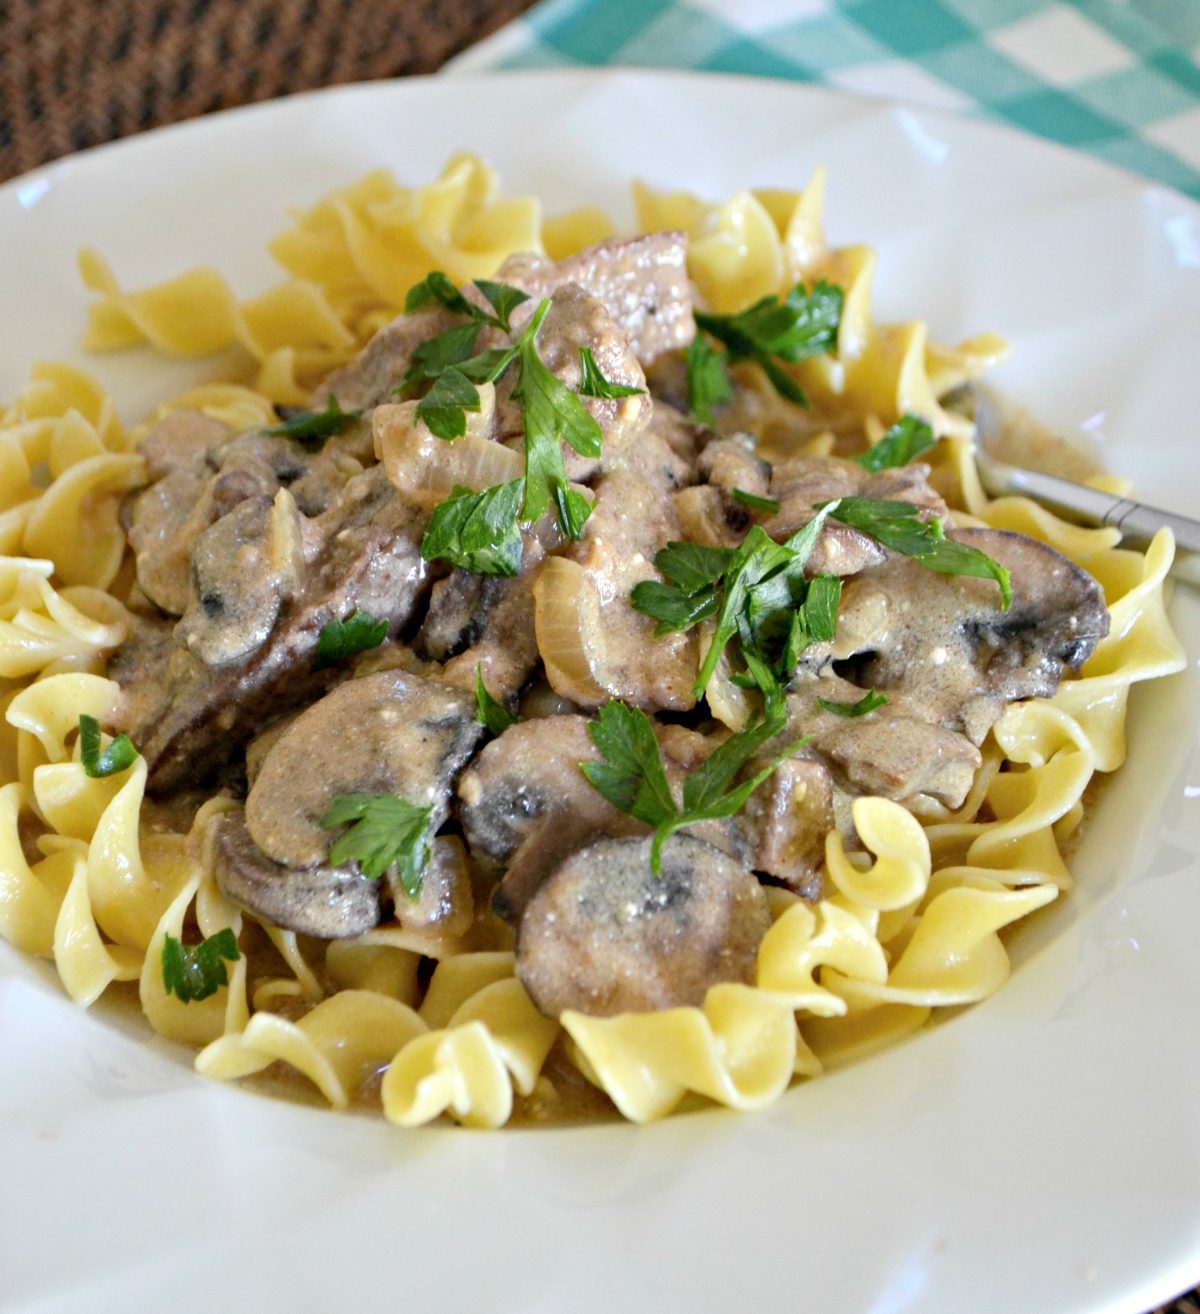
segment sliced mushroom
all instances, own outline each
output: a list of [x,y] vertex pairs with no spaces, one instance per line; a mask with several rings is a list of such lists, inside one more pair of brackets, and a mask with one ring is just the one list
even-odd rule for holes
[[580,770],[580,763],[600,760],[582,715],[561,715],[517,723],[484,747],[459,780],[460,818],[472,855],[480,865],[498,875],[508,869],[492,902],[501,915],[514,920],[549,869],[594,834],[618,835],[644,832],[645,826],[615,808],[587,782]]
[[931,720],[964,733],[979,744],[1006,704],[1017,699],[1053,696],[1065,669],[1077,669],[1092,653],[1110,624],[1101,588],[1091,576],[1050,547],[1021,534],[991,529],[951,530],[952,538],[975,547],[1009,568],[1013,591],[1011,608],[1001,611],[996,583],[990,580],[935,575],[908,558],[896,557],[846,583],[833,653],[858,685],[901,691]]
[[276,623],[283,602],[297,591],[303,570],[302,529],[299,512],[289,493],[282,488],[273,500],[266,497],[247,499],[210,526],[193,544],[190,555],[194,596],[176,630],[179,641],[209,667],[225,666],[254,652],[264,644]]
[[327,939],[347,938],[362,934],[376,926],[380,915],[380,883],[362,876],[356,867],[319,865],[298,870],[268,859],[250,837],[241,810],[232,810],[213,820],[211,831],[211,856],[217,881],[224,895],[272,925]]
[[451,787],[482,734],[472,698],[443,684],[394,669],[348,681],[318,701],[290,723],[263,760],[246,803],[246,828],[267,858],[294,868],[310,867],[325,861],[332,835],[320,824],[334,798],[344,793],[394,794],[417,806],[431,807],[431,825],[435,832],[446,818]]
[[702,1004],[709,986],[726,981],[749,981],[753,975],[758,947],[771,922],[767,903],[759,883],[743,866],[713,846],[688,835],[675,835],[663,845],[661,876],[650,871],[650,838],[605,838],[576,852],[559,865],[536,892],[522,916],[517,934],[516,971],[537,1007],[550,1017],[571,1009],[600,1017]]
[[163,611],[178,616],[186,610],[192,598],[190,551],[193,543],[214,518],[211,499],[206,496],[212,481],[212,469],[202,460],[172,470],[127,503],[127,536],[134,551],[138,582],[147,598]]

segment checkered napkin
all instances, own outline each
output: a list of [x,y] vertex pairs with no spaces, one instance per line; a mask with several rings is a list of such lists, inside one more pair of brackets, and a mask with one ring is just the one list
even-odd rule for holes
[[590,65],[615,65],[698,69],[812,81],[923,105],[977,113],[1084,151],[1200,198],[1200,0],[546,0],[452,63],[451,71]]

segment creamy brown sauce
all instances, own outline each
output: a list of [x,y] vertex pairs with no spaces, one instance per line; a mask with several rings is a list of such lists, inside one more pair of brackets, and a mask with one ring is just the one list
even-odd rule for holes
[[[151,768],[145,826],[184,832],[207,784],[219,779],[245,804],[217,821],[211,846],[221,889],[261,918],[298,932],[339,939],[405,919],[404,893],[389,875],[371,884],[351,859],[331,859],[325,815],[335,797],[383,794],[428,809],[464,895],[430,899],[431,932],[480,950],[515,943],[518,978],[549,1017],[572,1008],[601,1015],[698,1003],[716,981],[748,980],[769,919],[761,881],[780,883],[809,900],[820,895],[821,837],[835,823],[849,833],[848,800],[864,793],[894,798],[915,811],[960,806],[980,761],[978,746],[1008,701],[1053,691],[1064,668],[1083,660],[1100,631],[1098,590],[1058,555],[991,533],[983,551],[1023,553],[1012,613],[1001,614],[994,580],[935,577],[849,525],[827,525],[807,566],[845,578],[838,642],[811,645],[787,687],[787,729],[760,751],[769,759],[804,735],[811,743],[775,782],[782,793],[668,841],[687,860],[646,895],[648,825],[615,808],[581,776],[580,763],[598,761],[587,719],[611,698],[646,710],[673,786],[726,742],[730,731],[694,704],[700,633],[655,634],[655,621],[630,604],[634,585],[659,579],[655,553],[679,538],[736,548],[754,522],[779,542],[810,521],[821,501],[843,496],[906,502],[924,517],[947,512],[922,463],[876,473],[831,455],[790,454],[768,464],[748,435],[718,434],[691,423],[663,397],[580,398],[603,437],[599,454],[563,449],[567,479],[584,483],[594,508],[577,542],[566,542],[550,516],[524,530],[527,552],[517,577],[485,580],[423,559],[420,545],[438,503],[372,458],[414,421],[411,404],[383,404],[406,373],[416,345],[449,325],[440,311],[400,319],[326,385],[367,414],[314,455],[264,432],[232,436],[193,424],[173,466],[162,432],[148,440],[162,480],[132,504],[130,523],[142,578],[140,631],[114,661],[131,729]],[[639,388],[658,357],[685,346],[693,326],[678,234],[600,248],[561,267],[520,259],[500,273],[551,299],[539,348],[547,371],[573,392],[581,381],[580,346],[591,349],[606,378]],[[517,1098],[514,1122],[540,1127],[616,1116],[610,1102],[571,1065],[559,1041],[533,1094]],[[996,455],[1080,479],[1095,463],[1018,412],[1006,413]],[[361,660],[324,667],[314,658],[325,627],[359,609],[386,622],[387,643]],[[508,375],[474,418],[473,440],[520,449],[523,418]],[[523,708],[541,714],[486,741],[473,713],[476,668],[494,697],[512,701],[533,684]],[[252,1081],[256,1089],[318,1103],[307,1080],[278,1063]],[[264,934],[246,936],[250,987],[287,971]],[[818,697],[849,705],[871,687],[888,693],[888,709],[858,720],[821,708]],[[779,511],[752,514],[731,496],[736,489],[778,499]],[[825,447],[852,456],[866,445],[866,433],[843,428]],[[363,1083],[355,1108],[378,1109],[380,1073]],[[298,1018],[310,1003],[282,995],[271,1009]],[[166,584],[147,552],[170,546]],[[146,601],[157,590],[174,604],[158,615]],[[624,924],[617,904],[643,910]]]

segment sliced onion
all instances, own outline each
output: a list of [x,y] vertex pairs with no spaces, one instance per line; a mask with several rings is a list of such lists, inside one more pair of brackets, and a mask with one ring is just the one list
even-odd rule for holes
[[592,673],[603,662],[603,644],[599,624],[599,601],[579,563],[560,557],[552,557],[546,560],[534,585],[535,629],[538,648],[545,666],[547,680],[555,692],[583,706],[594,707],[606,701],[607,694]]
[[394,486],[418,502],[432,506],[448,497],[456,485],[478,490],[518,478],[524,472],[523,456],[488,438],[494,410],[494,388],[490,383],[480,386],[481,410],[467,413],[467,433],[462,437],[449,442],[436,437],[416,415],[416,402],[381,405],[374,410],[372,420],[375,450]]
[[[747,692],[731,680],[732,669],[728,647],[719,658],[705,691],[705,697],[712,715],[731,730],[737,732],[744,728],[750,717],[752,707]],[[705,621],[701,628],[701,651],[706,653],[716,627],[712,621]]]

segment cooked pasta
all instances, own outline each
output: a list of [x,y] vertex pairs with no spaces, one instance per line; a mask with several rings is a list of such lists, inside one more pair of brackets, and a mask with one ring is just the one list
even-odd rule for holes
[[[1108,631],[1051,696],[1010,699],[980,743],[963,790],[893,799],[854,789],[816,835],[813,889],[773,879],[745,979],[717,979],[696,1003],[609,1013],[541,1006],[518,969],[511,932],[486,907],[492,868],[459,839],[438,836],[428,861],[468,910],[456,923],[396,920],[328,938],[274,922],[219,880],[222,848],[243,813],[236,779],[156,805],[162,760],[140,755],[106,775],[92,770],[81,727],[89,719],[114,732],[127,721],[117,668],[153,592],[140,573],[143,552],[169,554],[165,530],[133,558],[127,496],[164,475],[142,442],[182,414],[211,432],[268,434],[298,406],[363,407],[345,373],[433,269],[456,285],[492,277],[517,252],[564,262],[615,232],[595,209],[546,218],[536,198],[501,196],[496,175],[478,159],[459,154],[431,184],[406,188],[382,170],[324,196],[269,244],[287,278],[264,293],[241,299],[216,269],[196,268],[154,287],[125,291],[101,255],[85,248],[78,263],[91,300],[85,343],[97,353],[143,344],[175,356],[204,356],[236,346],[250,363],[247,380],[194,387],[128,431],[97,381],[69,366],[43,363],[0,417],[0,658],[5,714],[0,754],[0,935],[19,951],[53,960],[68,996],[85,1006],[125,983],[154,1033],[197,1050],[196,1070],[223,1081],[289,1070],[335,1109],[368,1102],[401,1128],[448,1118],[478,1128],[536,1116],[583,1082],[639,1123],[703,1100],[749,1111],[774,1101],[792,1084],[896,1042],[942,1011],[987,998],[1010,974],[1004,929],[1072,890],[1068,853],[1094,776],[1122,766],[1130,686],[1182,668],[1163,598],[1173,544],[1164,532],[1143,555],[1120,547],[1116,530],[1081,530],[1020,498],[987,499],[973,471],[971,418],[948,398],[1008,350],[989,334],[948,349],[931,343],[924,323],[878,324],[871,313],[872,249],[829,246],[822,226],[823,170],[801,191],[744,191],[718,204],[634,184],[638,232],[687,234],[687,274],[711,314],[726,317],[802,284],[841,288],[840,316],[830,348],[788,366],[812,409],[788,401],[762,359],[730,359],[737,386],[720,431],[755,435],[757,456],[777,466],[799,456],[831,461],[913,416],[931,427],[930,487],[950,505],[954,525],[1030,536],[1090,573],[1103,591]],[[670,687],[652,708],[690,708],[670,680],[674,662],[690,681],[718,623],[654,649],[650,625],[628,605],[615,624],[606,594],[561,523],[540,534],[526,635],[556,697],[590,712],[630,682],[619,626],[640,626],[655,679]],[[465,436],[448,446],[415,399],[377,406],[372,443],[347,443],[330,478],[344,482],[378,466],[424,517],[453,498],[533,476],[514,443],[501,447],[487,435],[511,397],[490,381],[467,393]],[[293,606],[305,552],[303,479],[265,494],[271,549],[252,569],[277,583],[253,595],[257,610]],[[439,668],[450,703],[483,685],[510,706],[526,677],[509,673],[507,650],[484,634]],[[755,733],[759,696],[725,654],[707,690],[710,746]],[[232,943],[209,992],[187,999],[165,971],[171,944]],[[422,679],[434,660],[386,643],[355,670],[365,682]],[[583,458],[568,452],[557,505],[596,499]],[[197,590],[178,627],[194,635],[205,603],[202,563],[184,553],[177,564]],[[681,530],[703,524],[715,477],[678,495]],[[657,538],[625,562],[621,596],[650,579]],[[634,424],[640,399],[591,393],[606,422]],[[292,731],[283,721],[245,773],[262,775]],[[817,786],[799,765],[783,808],[796,810]],[[673,750],[659,725],[675,788],[695,741]],[[647,828],[627,818],[598,828],[625,844]],[[736,489],[778,513],[766,487]],[[202,650],[189,639],[174,661],[196,663]],[[220,510],[188,532],[214,533]],[[179,494],[202,507],[200,483]],[[224,732],[249,734],[230,714]],[[634,367],[626,394],[646,381]]]

